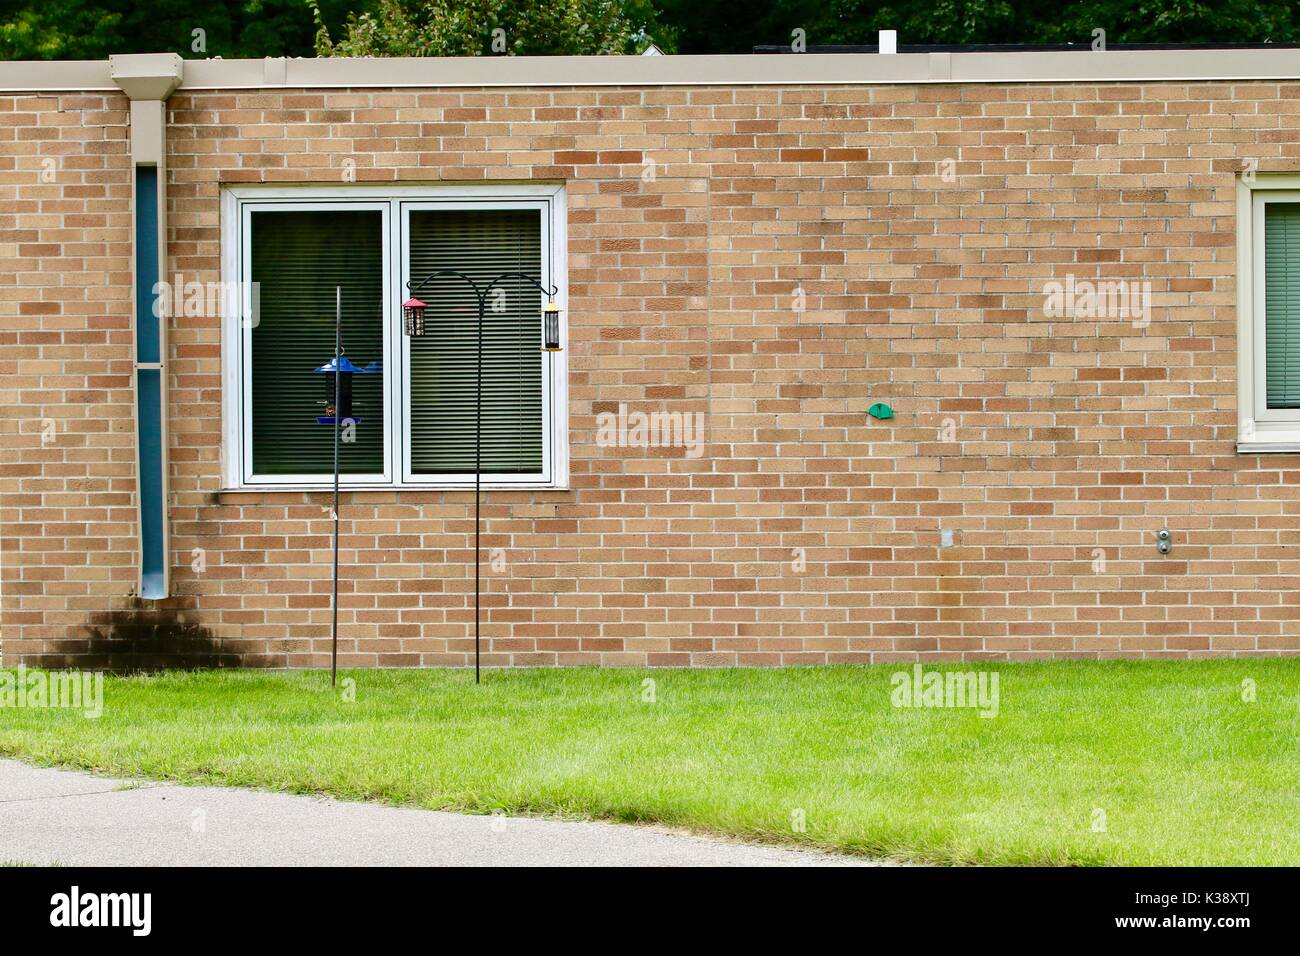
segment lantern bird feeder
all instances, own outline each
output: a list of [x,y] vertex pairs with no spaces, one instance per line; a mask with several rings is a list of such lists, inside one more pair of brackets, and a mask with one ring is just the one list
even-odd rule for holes
[[425,335],[425,315],[428,305],[417,298],[411,296],[403,305],[404,332],[406,336],[420,337]]
[[430,273],[417,282],[412,279],[406,283],[411,296],[402,306],[404,333],[410,337],[423,337],[430,330],[426,319],[427,304],[415,297],[416,293],[437,280],[458,279],[472,289],[478,307],[476,379],[475,426],[475,537],[473,556],[475,579],[474,639],[475,643],[475,683],[480,683],[480,624],[481,578],[480,542],[481,530],[481,491],[483,328],[485,322],[487,300],[495,288],[509,280],[518,280],[531,285],[548,298],[542,312],[542,352],[557,352],[561,350],[560,335],[560,309],[554,300],[559,290],[556,286],[546,287],[536,277],[520,272],[501,273],[482,285],[468,274],[456,270],[440,269]]
[[[375,362],[363,368],[357,366],[345,356],[339,356],[314,370],[318,373],[324,373],[331,376],[326,381],[325,415],[316,417],[317,424],[332,425],[337,421],[358,423],[360,419],[353,413],[353,375],[377,372],[381,370]],[[333,379],[337,372],[337,384]]]
[[561,352],[559,316],[561,311],[553,300],[549,300],[543,311],[543,350],[549,352]]

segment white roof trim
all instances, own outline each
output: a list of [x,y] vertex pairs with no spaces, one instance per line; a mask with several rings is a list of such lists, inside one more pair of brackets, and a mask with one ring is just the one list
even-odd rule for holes
[[[965,83],[1292,81],[1300,79],[1300,49],[1224,49],[1099,52],[1014,52],[878,54],[805,54],[694,56],[379,58],[210,59],[185,61],[181,90],[375,88],[764,86]],[[0,62],[0,91],[116,91],[107,61]]]

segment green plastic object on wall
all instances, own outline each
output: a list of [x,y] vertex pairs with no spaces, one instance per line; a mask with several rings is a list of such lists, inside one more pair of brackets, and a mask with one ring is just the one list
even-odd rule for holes
[[868,410],[868,414],[874,418],[879,419],[892,419],[894,415],[893,409],[888,405],[882,402],[878,402],[871,405]]

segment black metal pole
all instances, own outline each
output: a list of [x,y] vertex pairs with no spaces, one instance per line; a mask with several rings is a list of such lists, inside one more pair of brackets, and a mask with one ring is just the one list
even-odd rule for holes
[[[474,624],[475,646],[475,683],[480,683],[481,662],[480,619],[481,585],[480,550],[481,482],[481,428],[483,327],[485,319],[487,297],[498,283],[511,278],[525,279],[545,294],[553,297],[559,289],[554,286],[548,288],[530,275],[520,272],[502,273],[488,283],[482,290],[472,277],[456,270],[442,269],[430,273],[417,283],[409,279],[406,284],[409,293],[413,296],[435,279],[454,276],[468,283],[473,290],[478,303],[477,353],[476,370],[475,513],[475,532],[473,557],[475,569],[475,613]],[[335,490],[337,515],[337,441],[336,437],[336,461]],[[334,582],[337,589],[337,568]],[[337,534],[336,530],[336,560],[337,564]]]
[[334,379],[333,508],[332,506],[333,538],[332,612],[331,645],[331,686],[337,687],[338,618],[339,504],[339,394],[341,342],[341,287],[336,287],[336,341]]
[[480,538],[481,445],[482,370],[483,326],[485,319],[486,295],[479,295],[479,302],[477,338],[476,385],[476,454],[475,477],[475,537],[474,552],[475,574],[475,681],[477,685],[480,681],[480,575],[481,571]]

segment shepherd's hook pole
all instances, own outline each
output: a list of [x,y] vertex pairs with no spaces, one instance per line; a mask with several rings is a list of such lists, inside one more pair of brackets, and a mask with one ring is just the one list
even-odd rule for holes
[[331,687],[337,687],[338,621],[339,500],[339,390],[341,343],[341,287],[336,286],[336,334],[334,372],[333,504],[332,510],[333,532],[332,618],[331,637]]
[[[406,286],[412,297],[435,279],[454,276],[466,282],[473,290],[478,306],[476,381],[475,454],[475,525],[473,558],[475,570],[474,632],[475,648],[475,684],[481,683],[481,641],[480,628],[481,606],[481,574],[480,559],[481,537],[481,476],[482,472],[481,451],[482,389],[483,365],[483,327],[485,323],[487,298],[497,284],[509,278],[525,279],[549,296],[554,297],[559,287],[546,287],[535,278],[525,273],[502,273],[481,289],[474,279],[465,273],[448,269],[440,269],[431,273],[417,283],[413,279],[407,281]],[[337,501],[337,468],[336,464],[336,497]]]
[[475,478],[475,543],[474,552],[475,574],[475,681],[477,685],[480,681],[480,566],[481,562],[480,547],[481,436],[483,327],[485,319],[486,294],[478,294],[479,305],[477,337],[476,390],[476,455]]

